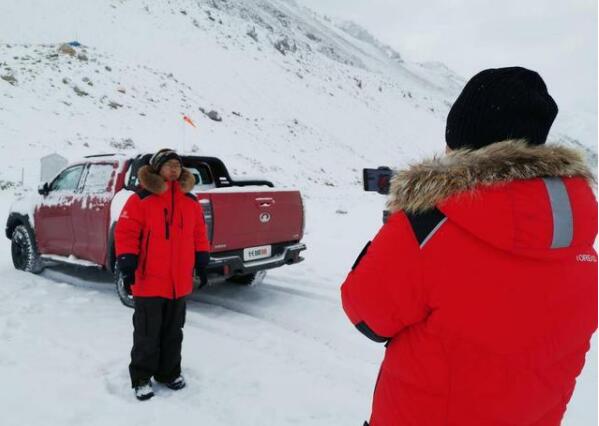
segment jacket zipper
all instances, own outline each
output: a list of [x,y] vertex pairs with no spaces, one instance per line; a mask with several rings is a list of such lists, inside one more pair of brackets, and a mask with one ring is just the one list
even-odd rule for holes
[[[172,183],[171,188],[171,200],[172,198],[171,207],[171,213],[170,224],[173,225],[174,216],[175,202],[174,198],[175,190],[175,185],[176,184]],[[173,299],[176,299],[176,284],[174,280],[173,281]],[[170,248],[171,264],[172,266],[173,258],[173,244],[170,244]],[[168,229],[168,223],[167,225],[167,231]],[[166,214],[166,209],[165,212]],[[172,267],[171,270],[172,272]]]
[[166,240],[169,240],[170,234],[169,230],[168,213],[167,209],[165,207],[164,211],[165,227],[165,236]]
[[148,231],[148,234],[146,240],[145,255],[143,267],[142,271],[143,275],[145,275],[147,262],[149,255],[149,242],[151,234],[151,231]]
[[172,199],[171,208],[171,221],[170,219],[171,226],[174,222],[174,214],[175,202],[174,197],[175,191],[175,187],[174,182],[171,187],[171,195]]

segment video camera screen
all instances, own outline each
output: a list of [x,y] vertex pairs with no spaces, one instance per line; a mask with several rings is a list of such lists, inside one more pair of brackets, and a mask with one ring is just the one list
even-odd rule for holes
[[363,169],[363,175],[364,189],[365,191],[374,192],[385,195],[389,193],[390,182],[393,174],[392,170],[388,167],[380,167],[376,169],[371,169],[367,168]]

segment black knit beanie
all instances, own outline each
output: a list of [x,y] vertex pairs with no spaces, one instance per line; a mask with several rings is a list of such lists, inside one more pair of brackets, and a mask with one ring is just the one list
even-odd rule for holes
[[153,171],[159,172],[161,167],[168,161],[172,159],[178,160],[182,166],[182,161],[180,157],[174,150],[168,149],[161,149],[152,156],[149,161],[150,166],[155,170]]
[[509,139],[526,139],[529,144],[540,145],[545,143],[549,130],[558,112],[557,104],[549,94],[546,85],[538,73],[521,67],[507,67],[509,68],[487,69],[477,74],[467,83],[448,114],[445,134],[447,145],[452,149],[466,148],[477,149],[493,143]]

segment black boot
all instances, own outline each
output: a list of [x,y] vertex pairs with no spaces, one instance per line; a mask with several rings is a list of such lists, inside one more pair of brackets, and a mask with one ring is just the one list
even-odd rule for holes
[[173,390],[179,390],[185,387],[186,383],[184,378],[181,374],[179,376],[172,380],[168,382],[160,382],[170,389]]
[[148,382],[144,382],[140,383],[134,387],[135,395],[138,400],[143,401],[147,400],[153,397],[154,395],[151,383],[150,381],[146,381]]

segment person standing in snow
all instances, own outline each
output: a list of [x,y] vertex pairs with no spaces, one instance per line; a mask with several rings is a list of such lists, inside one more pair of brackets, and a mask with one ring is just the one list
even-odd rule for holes
[[392,214],[371,243],[362,252],[341,288],[343,308],[353,324],[373,341],[386,342],[385,355],[375,387],[370,426],[411,425],[502,426],[506,425],[559,426],[589,348],[591,336],[597,328],[597,254],[592,247],[597,233],[597,202],[592,190],[592,174],[580,153],[564,146],[544,145],[558,108],[538,73],[519,67],[483,70],[468,82],[448,114],[446,129],[447,155],[419,163],[397,173],[391,183],[389,207]]
[[174,150],[162,149],[151,157],[149,164],[140,168],[138,176],[142,189],[129,198],[122,211],[115,229],[115,242],[118,267],[122,274],[125,286],[133,294],[135,305],[133,317],[134,339],[129,368],[131,383],[139,400],[146,400],[153,396],[151,378],[173,390],[180,390],[186,385],[181,372],[181,350],[186,309],[185,297],[192,292],[194,267],[205,285],[205,269],[209,262],[209,246],[202,209],[196,197],[189,192],[195,184],[194,176],[182,166],[182,160]]

